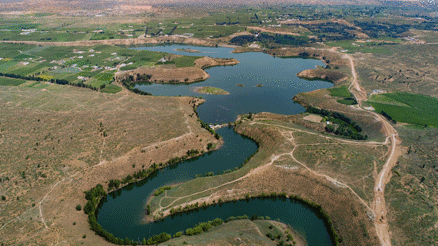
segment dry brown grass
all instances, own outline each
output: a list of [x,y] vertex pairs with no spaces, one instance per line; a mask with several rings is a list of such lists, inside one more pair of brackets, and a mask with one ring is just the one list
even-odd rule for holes
[[437,45],[422,44],[414,45],[400,45],[393,45],[385,46],[385,52],[370,54],[355,54],[357,70],[361,85],[369,92],[375,89],[381,89],[389,91],[400,91],[423,94],[438,97],[437,87],[438,83],[437,76],[438,78],[437,62],[434,55],[438,52]]
[[[19,87],[0,87],[0,121],[1,125],[0,152],[2,159],[0,166],[1,187],[0,194],[6,197],[6,201],[0,201],[0,242],[10,244],[55,244],[64,241],[68,244],[78,244],[84,242],[89,245],[104,244],[104,240],[89,231],[85,213],[76,211],[76,205],[85,203],[83,192],[99,183],[103,184],[112,178],[121,178],[155,162],[160,163],[177,156],[182,156],[190,149],[205,149],[208,142],[217,142],[211,134],[201,128],[190,104],[194,99],[184,97],[178,98],[140,96],[125,90],[113,95],[105,94],[69,86],[50,85],[44,89],[27,88],[25,83]],[[87,233],[87,239],[81,238]]]

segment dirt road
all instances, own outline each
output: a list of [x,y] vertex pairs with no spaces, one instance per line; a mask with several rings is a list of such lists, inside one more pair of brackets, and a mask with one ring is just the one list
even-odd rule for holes
[[375,179],[374,194],[372,207],[374,211],[375,222],[376,231],[382,246],[391,246],[391,240],[387,218],[387,211],[384,193],[386,184],[390,181],[392,168],[397,165],[397,160],[402,154],[402,150],[400,146],[401,141],[398,137],[398,133],[394,128],[382,115],[372,112],[364,110],[361,106],[361,102],[367,100],[367,94],[365,90],[361,88],[358,81],[353,59],[352,55],[346,54],[343,55],[349,59],[353,78],[352,85],[350,86],[350,90],[358,103],[357,109],[371,113],[378,121],[382,122],[385,134],[391,141],[391,149],[387,160],[381,171],[380,171]]

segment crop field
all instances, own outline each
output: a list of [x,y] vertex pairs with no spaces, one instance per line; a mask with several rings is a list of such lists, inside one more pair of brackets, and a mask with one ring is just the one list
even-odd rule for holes
[[194,61],[201,57],[193,56],[186,56],[182,57],[179,57],[174,59],[173,61],[177,67],[191,67],[195,66]]
[[[0,72],[7,74],[12,74],[24,77],[31,76],[36,76],[47,80],[54,79],[61,79],[66,80],[71,83],[82,83],[85,79],[85,83],[97,88],[104,84],[106,85],[113,81],[114,73],[119,70],[119,65],[123,64],[122,68],[133,69],[144,66],[148,67],[155,64],[158,60],[164,57],[165,53],[136,50],[121,47],[107,46],[83,47],[42,47],[30,45],[0,44]],[[193,62],[195,58],[189,57],[180,57],[177,61],[177,65],[183,67],[190,66],[194,66]],[[83,79],[78,78],[80,75]]]
[[328,89],[330,91],[330,95],[333,97],[339,97],[343,99],[338,99],[337,102],[342,104],[349,105],[353,105],[357,104],[357,103],[353,96],[349,91],[347,86],[343,85],[345,86],[337,87],[336,87]]
[[368,102],[373,106],[376,112],[385,112],[395,120],[401,122],[418,125],[429,126],[438,126],[438,99],[429,96],[407,93],[389,93],[387,94],[373,95]]
[[351,95],[351,93],[349,91],[347,86],[342,86],[340,87],[336,87],[328,89],[330,91],[330,95],[334,97],[350,97]]
[[26,80],[17,79],[4,77],[0,77],[0,86],[17,86],[22,84],[26,82]]
[[104,89],[101,90],[101,92],[114,94],[119,92],[123,89],[121,87],[113,84],[110,84],[106,85]]

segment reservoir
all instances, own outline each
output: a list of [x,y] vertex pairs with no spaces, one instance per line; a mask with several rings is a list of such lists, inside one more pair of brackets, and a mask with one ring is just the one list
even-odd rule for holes
[[[162,221],[154,223],[143,223],[146,201],[154,190],[165,185],[185,182],[195,178],[196,174],[222,171],[238,167],[249,156],[258,150],[256,143],[234,132],[232,128],[221,128],[216,131],[224,140],[223,146],[217,150],[156,172],[146,179],[129,185],[120,190],[110,193],[98,211],[98,222],[104,229],[120,238],[127,237],[134,240],[141,240],[165,232],[172,234],[193,227],[199,223],[218,218],[226,219],[232,216],[251,215],[268,216],[291,226],[305,238],[309,245],[331,245],[330,237],[322,220],[310,209],[303,204],[285,199],[254,199],[227,203],[206,208],[198,211],[166,218]],[[262,112],[270,112],[282,114],[298,114],[305,110],[302,106],[293,102],[292,97],[298,93],[331,87],[331,83],[320,81],[306,81],[295,76],[299,71],[325,65],[320,61],[308,59],[285,59],[275,58],[263,53],[250,53],[234,54],[230,48],[213,48],[174,45],[136,48],[156,51],[195,56],[209,56],[217,58],[235,58],[241,63],[234,66],[214,67],[206,70],[212,78],[202,82],[191,84],[142,84],[135,87],[154,95],[171,96],[187,95],[206,98],[206,102],[197,108],[200,119],[208,123],[218,123],[233,122],[239,114]],[[195,87],[210,86],[221,88],[231,93],[228,95],[207,95],[194,92]],[[201,51],[199,53],[188,53],[174,50],[187,48]],[[255,87],[260,84],[264,86]]]

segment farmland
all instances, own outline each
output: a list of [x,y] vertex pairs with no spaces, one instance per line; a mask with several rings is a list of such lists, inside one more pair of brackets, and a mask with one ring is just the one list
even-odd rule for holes
[[4,77],[0,77],[0,86],[17,86],[22,84],[26,82],[25,80],[9,78]]
[[428,96],[406,93],[396,92],[398,93],[383,94],[373,95],[367,102],[374,107],[375,111],[379,113],[383,111],[398,122],[402,122],[422,126],[431,126],[438,127],[438,114],[437,110],[438,104],[438,99]]
[[[61,80],[66,81],[71,84],[84,84],[92,88],[99,89],[111,84],[114,79],[114,74],[118,71],[143,67],[147,68],[153,66],[162,58],[167,55],[164,53],[130,49],[121,47],[109,46],[81,47],[57,47],[8,44],[0,44],[0,72],[6,76],[10,77],[12,76],[18,79],[33,77],[37,77],[45,81]],[[177,56],[170,62],[181,68],[195,66],[194,61],[200,57]]]

